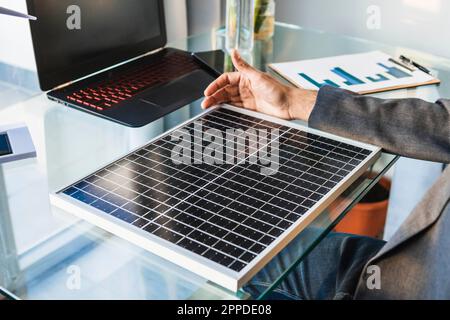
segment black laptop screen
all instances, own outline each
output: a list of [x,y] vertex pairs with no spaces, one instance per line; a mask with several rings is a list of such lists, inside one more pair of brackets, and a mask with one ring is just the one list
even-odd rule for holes
[[158,48],[164,46],[165,40],[164,14],[161,1],[157,0],[27,0],[29,13],[36,16],[39,20],[30,22],[41,88],[47,90],[67,82],[90,74],[110,66]]

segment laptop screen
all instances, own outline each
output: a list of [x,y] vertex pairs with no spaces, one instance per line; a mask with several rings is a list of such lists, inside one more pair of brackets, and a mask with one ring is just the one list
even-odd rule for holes
[[37,21],[30,22],[41,89],[48,90],[62,84],[88,75],[110,66],[130,59],[165,45],[166,40],[165,36],[164,13],[161,0],[27,0],[29,13],[37,17]]

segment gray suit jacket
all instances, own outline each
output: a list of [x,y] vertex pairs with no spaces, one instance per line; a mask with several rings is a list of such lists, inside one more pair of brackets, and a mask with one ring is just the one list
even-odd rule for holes
[[[361,275],[355,295],[359,299],[450,299],[450,167],[448,167],[439,179],[417,206],[398,230],[377,255],[368,262]],[[386,151],[408,157],[445,163],[450,163],[450,100],[440,100],[435,103],[430,103],[417,99],[385,100],[353,94],[346,91],[327,86],[319,91],[318,100],[309,121],[309,126],[339,135],[380,146]],[[369,289],[366,283],[372,273],[367,268],[372,265],[378,266],[381,274],[381,289]]]

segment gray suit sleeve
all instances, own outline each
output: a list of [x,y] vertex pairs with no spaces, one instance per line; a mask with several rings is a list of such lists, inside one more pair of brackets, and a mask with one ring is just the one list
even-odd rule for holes
[[435,103],[431,103],[418,99],[380,99],[356,94],[329,86],[325,86],[319,90],[317,101],[309,120],[310,126],[327,132],[379,146],[391,153],[413,158],[446,163],[450,163],[450,100],[440,100]]

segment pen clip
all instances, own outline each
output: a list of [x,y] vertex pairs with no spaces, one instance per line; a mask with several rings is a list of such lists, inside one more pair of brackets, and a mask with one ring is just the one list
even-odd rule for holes
[[403,61],[397,59],[391,58],[389,58],[389,61],[402,67],[411,72],[413,72],[417,70],[418,69],[414,66]]

